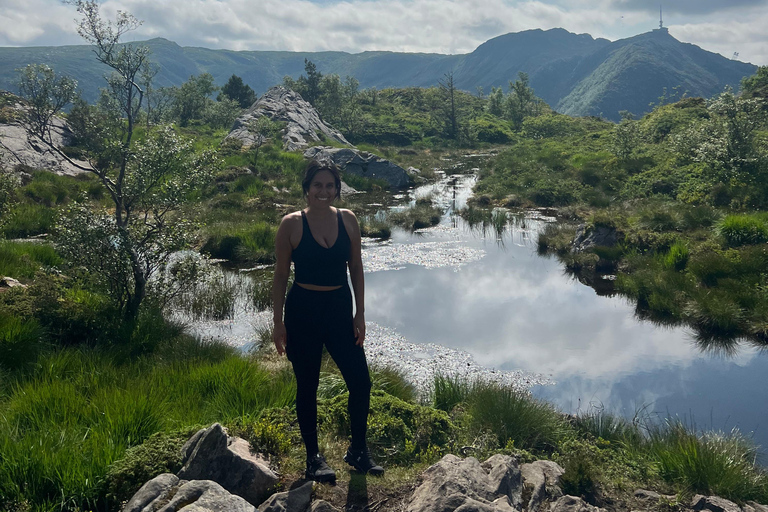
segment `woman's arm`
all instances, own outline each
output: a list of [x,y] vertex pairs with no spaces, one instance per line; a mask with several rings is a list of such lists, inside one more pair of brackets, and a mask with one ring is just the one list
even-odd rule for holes
[[290,215],[286,215],[282,220],[276,235],[275,248],[276,260],[273,283],[272,294],[274,327],[273,332],[273,341],[277,351],[280,355],[284,354],[287,343],[287,336],[285,327],[283,321],[283,313],[287,284],[290,272],[292,249],[290,238],[293,223]]
[[348,265],[350,276],[355,298],[355,307],[356,311],[353,324],[354,326],[354,333],[357,345],[362,346],[364,342],[366,330],[365,323],[364,277],[362,261],[361,236],[358,222],[353,212],[344,209],[342,213],[351,243],[351,250],[350,259]]

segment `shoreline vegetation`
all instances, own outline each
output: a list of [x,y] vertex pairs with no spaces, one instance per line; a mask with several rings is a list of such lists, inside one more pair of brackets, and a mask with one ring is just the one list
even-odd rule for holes
[[[234,79],[214,101],[213,77],[200,75],[178,88],[154,89],[128,120],[107,100],[91,106],[77,99],[66,117],[76,138],[67,154],[92,160],[102,171],[71,178],[25,167],[0,171],[0,273],[24,284],[0,292],[0,509],[16,511],[113,511],[152,475],[177,469],[181,444],[198,428],[219,421],[269,457],[287,486],[303,472],[303,457],[293,409],[295,383],[287,365],[270,350],[268,333],[255,333],[260,348],[245,355],[224,344],[192,338],[167,318],[171,307],[186,308],[193,316],[224,318],[231,310],[231,291],[224,285],[197,299],[193,290],[211,276],[210,257],[246,267],[273,263],[274,233],[281,216],[301,205],[302,154],[284,151],[275,132],[252,149],[224,139],[250,88]],[[504,208],[555,208],[564,221],[550,226],[539,237],[540,252],[554,254],[583,282],[594,285],[592,275],[616,275],[611,292],[635,299],[638,317],[665,324],[687,323],[697,331],[702,349],[730,353],[741,339],[765,348],[768,337],[768,67],[745,79],[738,94],[728,91],[712,99],[662,96],[639,121],[626,115],[618,125],[597,117],[573,118],[556,113],[535,96],[524,74],[485,95],[455,90],[451,76],[437,87],[359,91],[354,78],[323,75],[308,61],[304,76],[288,84],[314,105],[323,118],[361,148],[421,170],[424,181],[457,169],[459,156],[470,151],[487,153],[470,205],[461,213],[467,221],[499,230],[510,220]],[[374,391],[369,421],[372,449],[389,470],[383,480],[368,480],[367,498],[405,499],[421,471],[447,453],[482,458],[497,453],[555,460],[564,467],[563,490],[609,510],[623,510],[638,486],[677,496],[657,505],[658,511],[682,510],[693,493],[713,494],[735,501],[768,503],[768,478],[759,449],[742,433],[705,431],[675,418],[651,418],[641,412],[628,420],[597,409],[572,418],[526,394],[504,386],[437,376],[426,399],[391,368],[372,368]],[[379,183],[356,178],[354,187],[368,192],[365,204],[346,197],[341,206],[354,208],[367,235],[386,238],[394,225],[413,230],[438,223],[442,212],[424,197],[411,209],[380,216],[378,210],[391,199]],[[320,392],[321,446],[345,486],[353,486],[341,460],[348,438],[344,386],[332,364],[326,364]],[[48,80],[51,87],[72,88],[42,66],[24,71],[27,81]],[[14,98],[0,95],[0,119],[15,119]],[[117,211],[142,213],[116,230],[109,220]],[[125,192],[136,200],[128,205],[113,189],[115,176],[127,177]],[[260,308],[271,307],[264,285],[252,292]],[[49,98],[27,98],[27,107],[50,109]],[[170,259],[180,249],[191,249],[205,257]],[[340,495],[320,486],[327,500],[339,505]],[[585,243],[580,249],[572,244],[580,227]],[[182,169],[202,170],[186,183]],[[146,262],[146,273],[130,263]]]

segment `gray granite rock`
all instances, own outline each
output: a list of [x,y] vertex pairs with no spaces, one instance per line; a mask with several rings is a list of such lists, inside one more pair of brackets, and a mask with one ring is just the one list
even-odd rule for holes
[[180,479],[174,475],[169,473],[165,473],[160,475],[145,483],[123,507],[122,512],[152,512],[159,509],[162,503],[166,502],[169,495],[180,486]]
[[768,506],[764,504],[760,504],[756,502],[752,501],[747,501],[741,509],[745,512],[768,512]]
[[236,120],[227,138],[235,138],[241,140],[244,145],[251,145],[256,142],[258,136],[248,131],[247,127],[249,123],[256,120],[260,117],[266,116],[274,121],[287,123],[282,135],[284,149],[292,151],[305,148],[311,143],[321,141],[323,137],[346,145],[350,145],[342,134],[321,120],[319,115],[315,108],[297,93],[282,86],[277,86],[270,89],[250,108]]
[[578,229],[572,244],[573,252],[585,252],[597,246],[612,247],[618,243],[619,237],[617,231],[613,228],[602,226],[598,226],[588,229],[582,224]]
[[553,500],[563,496],[559,486],[560,479],[565,470],[556,463],[551,461],[540,460],[529,464],[524,464],[520,466],[523,482],[523,486],[526,497],[530,496],[526,505],[527,510],[530,512],[538,511],[543,503],[547,500]]
[[705,496],[697,494],[692,498],[690,508],[696,511],[725,512],[741,512],[741,508],[736,504],[726,499],[715,496]]
[[[230,493],[217,483],[209,480],[196,480],[182,484],[166,505],[156,511],[159,512],[257,512],[256,508],[241,497]],[[141,512],[155,512],[155,509],[149,509]]]
[[448,454],[422,474],[422,483],[414,492],[406,510],[410,512],[452,512],[457,511],[500,512],[520,507],[521,479],[516,460],[508,456],[496,455],[481,464],[476,458],[470,457],[464,459]]
[[311,503],[310,512],[341,512],[340,510],[333,506],[329,503],[323,500],[317,500]]
[[[10,123],[0,123],[0,166],[12,169],[18,165],[24,165],[32,168],[48,170],[57,174],[73,176],[85,172],[72,164],[37,138],[28,135],[24,120],[25,112],[21,103],[17,102],[12,108],[17,114]],[[57,117],[52,118],[51,141],[58,148],[69,145],[72,136],[72,132],[64,119]],[[90,169],[89,163],[79,160],[73,160],[80,165]],[[4,96],[14,97],[9,93],[0,93]]]
[[258,507],[260,512],[305,512],[309,509],[313,488],[313,481],[308,481],[298,487],[285,492],[277,493],[270,497]]
[[28,286],[21,283],[17,280],[11,277],[0,277],[0,288],[14,288],[16,287],[25,288]]
[[604,509],[590,505],[580,498],[568,495],[559,498],[550,506],[550,512],[597,512],[604,511]]
[[259,503],[270,494],[278,480],[277,475],[259,458],[250,453],[250,446],[245,440],[228,436],[225,429],[216,422],[210,427],[195,434],[181,450],[184,456],[182,469],[176,474],[181,478],[188,480],[213,480],[228,491],[241,497],[253,504]]
[[386,181],[391,187],[401,188],[410,185],[410,178],[406,170],[390,161],[367,152],[363,152],[352,148],[335,148],[327,146],[314,146],[304,151],[304,156],[309,159],[328,160],[336,164],[346,173],[368,178]]

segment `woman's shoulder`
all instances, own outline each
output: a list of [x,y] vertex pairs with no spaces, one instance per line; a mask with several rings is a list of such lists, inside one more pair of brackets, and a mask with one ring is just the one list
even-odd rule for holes
[[342,208],[337,208],[337,211],[341,213],[342,217],[345,221],[345,222],[350,221],[355,221],[356,223],[356,216],[351,210]]

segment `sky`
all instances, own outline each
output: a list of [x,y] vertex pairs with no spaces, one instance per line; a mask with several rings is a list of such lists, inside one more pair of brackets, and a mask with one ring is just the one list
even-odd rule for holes
[[[664,27],[677,39],[732,58],[759,65],[768,64],[768,0],[513,0],[108,0],[101,3],[102,14],[113,20],[118,10],[131,13],[143,22],[142,26],[127,35],[125,40],[142,40],[161,36],[182,45],[235,50],[344,51],[352,53],[373,50],[453,54],[469,53],[486,40],[503,34],[531,29],[563,28],[572,32],[617,40],[658,28],[660,2],[663,6]],[[53,46],[84,43],[76,31],[76,9],[58,0],[0,0],[0,46]]]

